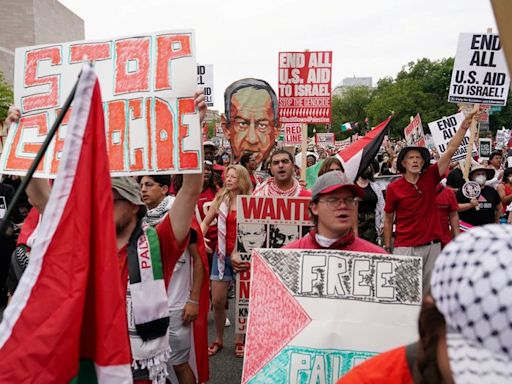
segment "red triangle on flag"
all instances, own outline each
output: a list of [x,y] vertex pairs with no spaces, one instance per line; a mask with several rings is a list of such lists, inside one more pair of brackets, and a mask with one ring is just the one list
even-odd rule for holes
[[279,352],[303,329],[309,324],[312,320],[306,312],[262,258],[257,251],[253,251],[252,262],[252,270],[253,276],[250,291],[250,316],[247,333],[244,368],[242,379],[242,383],[246,383]]

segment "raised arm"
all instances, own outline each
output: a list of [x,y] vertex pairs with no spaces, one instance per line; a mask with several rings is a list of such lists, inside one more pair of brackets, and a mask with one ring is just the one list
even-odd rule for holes
[[[191,227],[192,222],[192,218],[194,214],[196,204],[202,188],[203,178],[202,172],[195,174],[185,174],[183,177],[183,183],[182,187],[178,193],[169,213],[169,217],[177,243],[181,243],[187,236]],[[200,126],[202,123],[207,109],[203,93],[198,91],[195,95],[195,104],[198,109],[200,117]]]
[[443,177],[449,166],[452,157],[459,147],[468,129],[470,128],[473,118],[477,119],[479,117],[475,115],[477,115],[478,109],[474,108],[472,112],[465,118],[460,127],[455,134],[451,139],[448,144],[446,151],[440,156],[438,163],[437,162],[440,176]]

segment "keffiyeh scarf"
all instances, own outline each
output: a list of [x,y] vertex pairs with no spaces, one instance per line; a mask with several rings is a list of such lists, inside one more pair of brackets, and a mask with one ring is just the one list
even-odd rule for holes
[[135,369],[147,369],[153,383],[164,384],[168,374],[166,364],[170,356],[169,337],[168,331],[169,323],[168,307],[158,235],[155,228],[151,227],[147,222],[141,222],[130,238],[128,249],[128,265],[129,279],[127,291],[127,306],[128,328],[133,361],[131,366]]
[[254,196],[297,196],[301,193],[302,188],[297,180],[292,179],[293,183],[292,187],[286,190],[282,190],[278,188],[274,181],[273,177],[266,180],[256,187],[253,193]]

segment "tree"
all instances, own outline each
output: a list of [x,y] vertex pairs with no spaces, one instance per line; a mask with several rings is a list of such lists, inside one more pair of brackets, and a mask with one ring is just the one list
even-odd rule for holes
[[453,66],[453,58],[434,61],[424,58],[415,62],[411,62],[397,74],[396,79],[390,78],[381,79],[373,93],[367,111],[371,124],[374,125],[388,117],[390,113],[395,112],[390,124],[392,136],[400,138],[403,134],[403,128],[408,125],[410,118],[420,112],[425,131],[428,132],[427,123],[457,112],[457,105],[448,102],[448,92]]
[[512,107],[510,104],[512,101],[512,91],[509,90],[508,98],[507,100],[508,104],[502,108],[499,112],[492,113],[489,117],[489,123],[491,131],[495,132],[503,127],[509,129],[512,122]]
[[365,128],[366,110],[371,100],[372,90],[367,87],[362,86],[360,87],[350,87],[345,90],[342,97],[334,96],[332,100],[332,124],[333,130],[339,139],[343,139],[354,133],[352,132],[341,132],[341,125],[347,122],[357,123],[359,128],[357,130],[358,133],[363,133]]
[[0,121],[3,121],[7,116],[9,106],[13,104],[13,90],[11,86],[5,82],[4,74],[0,71]]

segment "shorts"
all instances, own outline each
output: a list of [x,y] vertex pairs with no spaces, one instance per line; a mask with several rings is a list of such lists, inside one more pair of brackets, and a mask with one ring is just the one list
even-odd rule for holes
[[218,254],[216,251],[213,256],[212,266],[211,271],[210,280],[217,281],[223,281],[227,282],[235,280],[234,279],[234,274],[231,263],[231,258],[228,256],[226,256],[225,261],[225,267],[224,274],[222,279],[219,278],[218,259]]
[[169,310],[169,316],[170,320],[169,327],[169,342],[171,349],[171,354],[168,363],[173,366],[182,364],[188,362],[191,345],[192,329],[192,325],[191,324],[187,326],[183,325],[183,309],[179,310]]

